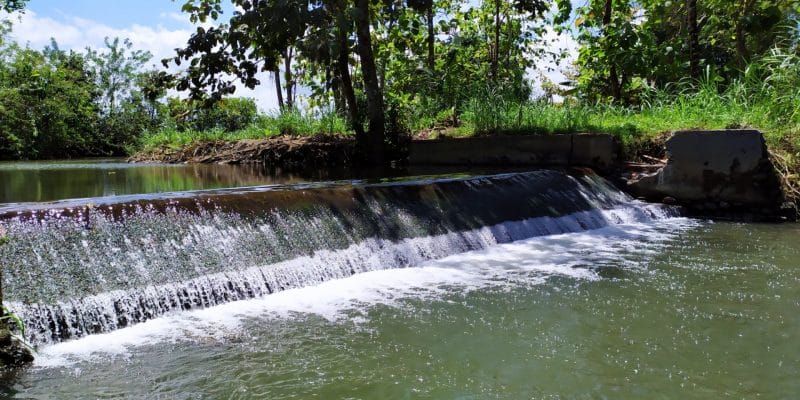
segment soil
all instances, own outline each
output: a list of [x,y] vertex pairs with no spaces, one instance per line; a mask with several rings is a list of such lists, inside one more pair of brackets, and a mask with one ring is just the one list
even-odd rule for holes
[[195,143],[181,148],[161,147],[139,153],[129,158],[130,162],[195,163],[237,164],[252,163],[260,163],[285,169],[335,167],[342,167],[351,165],[354,159],[355,145],[354,139],[342,136],[326,135],[322,136],[304,137],[281,136],[272,138],[231,141],[212,141]]

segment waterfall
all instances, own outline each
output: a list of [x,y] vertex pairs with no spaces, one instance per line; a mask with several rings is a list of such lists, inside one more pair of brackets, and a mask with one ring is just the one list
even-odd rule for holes
[[53,343],[130,326],[168,313],[213,306],[381,269],[413,267],[428,260],[536,236],[585,230],[633,220],[644,221],[673,215],[676,210],[637,203],[591,172],[538,171],[466,178],[436,178],[380,183],[353,182],[181,193],[170,196],[107,199],[92,205],[73,202],[31,206],[0,212],[0,221],[8,230],[13,242],[0,248],[10,308],[26,321],[29,339],[36,344]]

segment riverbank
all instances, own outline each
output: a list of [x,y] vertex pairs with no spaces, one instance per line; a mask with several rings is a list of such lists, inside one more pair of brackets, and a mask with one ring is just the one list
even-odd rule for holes
[[[605,134],[508,135],[413,140],[407,145],[408,157],[399,163],[408,166],[471,166],[588,167],[602,173],[634,196],[655,202],[676,203],[688,208],[691,215],[727,219],[758,220],[795,220],[798,200],[797,177],[785,162],[790,156],[784,152],[769,150],[763,133],[753,130],[718,130],[712,131],[679,132],[674,134],[651,136],[648,141],[640,141],[633,147],[622,142],[618,136]],[[354,140],[347,136],[320,135],[307,137],[281,136],[258,140],[218,141],[202,142],[178,148],[163,146],[130,158],[133,162],[202,163],[236,164],[257,163],[289,171],[312,168],[351,167],[355,148]],[[671,138],[688,132],[692,145],[670,146]]]
[[343,135],[317,135],[313,136],[278,136],[259,139],[223,140],[216,140],[192,142],[182,146],[163,145],[145,150],[130,157],[129,162],[194,163],[236,164],[259,163],[287,170],[307,168],[344,167],[351,165],[354,157],[355,142],[353,138]]

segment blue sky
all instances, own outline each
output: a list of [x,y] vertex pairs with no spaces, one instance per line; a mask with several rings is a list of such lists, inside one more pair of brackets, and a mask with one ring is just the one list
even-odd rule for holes
[[[67,17],[78,17],[90,20],[101,21],[110,26],[118,28],[124,28],[133,24],[148,25],[164,24],[163,26],[176,28],[180,26],[180,22],[166,17],[172,14],[179,14],[183,2],[164,0],[139,0],[135,1],[113,0],[73,0],[69,1],[59,0],[30,0],[27,8],[41,16],[57,19],[63,19]],[[189,17],[184,16],[187,22]]]

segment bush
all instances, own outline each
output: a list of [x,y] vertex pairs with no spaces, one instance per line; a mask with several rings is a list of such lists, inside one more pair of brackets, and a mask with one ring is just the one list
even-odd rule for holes
[[240,130],[255,122],[257,115],[257,108],[254,100],[250,98],[227,98],[219,101],[209,108],[199,107],[196,103],[176,98],[170,98],[168,102],[169,114],[175,122],[176,128],[180,131],[192,130],[199,131],[220,130],[228,132],[232,132]]

